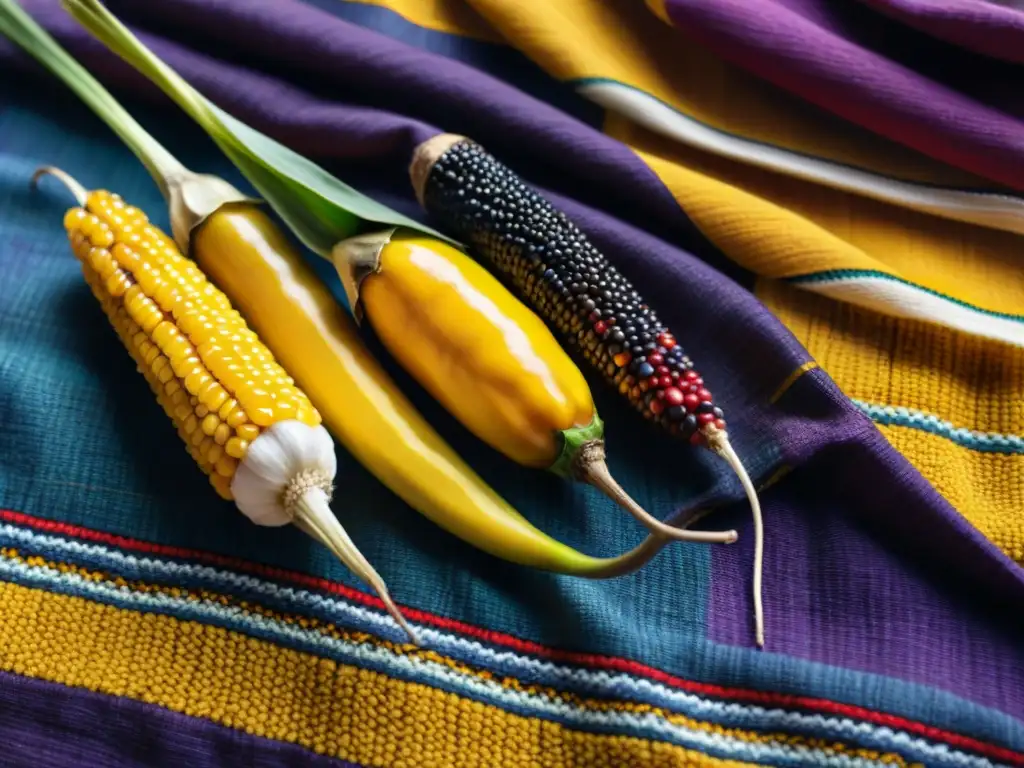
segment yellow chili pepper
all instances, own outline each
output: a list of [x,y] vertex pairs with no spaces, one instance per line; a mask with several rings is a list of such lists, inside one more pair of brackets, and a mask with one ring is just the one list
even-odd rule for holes
[[390,229],[349,238],[335,247],[332,255],[357,318],[368,317],[376,334],[389,351],[426,390],[480,439],[524,466],[547,469],[592,484],[627,509],[651,531],[670,538],[706,542],[732,542],[736,531],[712,532],[686,530],[667,525],[642,509],[612,478],[605,461],[603,424],[584,376],[542,320],[510,292],[479,262],[444,242],[405,229]]

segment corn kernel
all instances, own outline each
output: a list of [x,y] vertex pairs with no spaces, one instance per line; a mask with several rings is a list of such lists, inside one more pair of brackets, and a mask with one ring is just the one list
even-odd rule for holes
[[202,426],[202,432],[209,436],[213,436],[221,423],[218,417],[215,414],[209,413],[203,417]]
[[238,463],[237,459],[227,455],[222,455],[215,464],[215,469],[218,474],[227,477],[231,477],[237,468]]
[[195,394],[200,390],[203,385],[212,380],[212,377],[202,368],[195,369],[185,377],[184,384],[190,393]]
[[248,441],[236,437],[229,439],[225,446],[225,450],[228,455],[237,459],[242,459],[245,455],[249,445]]
[[250,423],[246,423],[239,426],[236,430],[238,437],[244,440],[249,441],[255,440],[260,435],[261,431],[260,428],[254,424]]
[[225,449],[214,441],[213,444],[209,447],[205,453],[205,458],[211,465],[216,463],[223,454]]
[[226,500],[232,500],[233,498],[231,491],[231,479],[215,472],[210,479],[212,485],[220,497]]
[[231,427],[222,421],[217,427],[213,435],[215,442],[219,445],[224,445],[231,436]]
[[82,207],[75,207],[68,210],[65,215],[63,221],[64,228],[69,231],[73,230],[77,231],[88,214]]
[[230,412],[226,420],[228,425],[233,428],[236,428],[249,421],[246,415],[239,407]]

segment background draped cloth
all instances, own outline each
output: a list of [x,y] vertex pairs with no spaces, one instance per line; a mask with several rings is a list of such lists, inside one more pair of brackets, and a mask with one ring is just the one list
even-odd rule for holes
[[[1024,551],[1024,142],[1018,46],[1022,12],[985,2],[774,0],[574,0],[524,4],[518,0],[168,0],[146,3],[109,4],[167,62],[216,103],[384,202],[420,218],[405,168],[417,143],[444,130],[474,137],[562,207],[648,297],[693,356],[727,412],[737,449],[762,489],[766,520],[766,650],[752,648],[750,590],[751,526],[739,486],[719,461],[653,432],[597,381],[613,472],[644,506],[663,517],[715,505],[712,522],[739,527],[734,547],[672,546],[638,574],[596,583],[531,571],[474,551],[410,510],[340,448],[336,512],[419,629],[426,647],[411,652],[363,586],[298,531],[257,529],[211,493],[86,289],[59,224],[67,200],[27,184],[42,162],[124,195],[166,228],[165,206],[140,164],[66,89],[7,43],[0,43],[0,566],[0,740],[14,765],[668,766],[673,765],[1024,765],[1024,631],[1020,628]],[[616,554],[640,539],[638,526],[594,492],[512,464],[471,437],[419,389],[368,335],[368,342],[431,421],[490,483],[544,530],[589,553]],[[54,0],[26,0],[23,5],[189,166],[245,184],[204,135],[155,89],[77,27]],[[309,258],[341,297],[329,266]]]

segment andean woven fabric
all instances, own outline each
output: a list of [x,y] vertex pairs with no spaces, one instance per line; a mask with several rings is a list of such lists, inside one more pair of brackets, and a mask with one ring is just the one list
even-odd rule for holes
[[[413,650],[361,584],[298,531],[258,529],[213,496],[84,286],[59,224],[68,200],[48,184],[33,192],[27,181],[40,163],[60,165],[87,184],[115,190],[167,227],[161,197],[142,167],[99,121],[27,58],[0,41],[0,459],[0,729],[11,765],[357,765],[361,766],[1024,765],[1024,637],[1015,618],[1024,595],[1024,279],[1019,268],[1023,202],[1013,189],[1020,121],[994,94],[1013,95],[1001,59],[975,63],[1000,78],[956,97],[1005,108],[981,135],[950,117],[962,145],[939,153],[906,132],[881,130],[879,119],[921,119],[899,91],[854,113],[833,109],[738,55],[761,46],[718,48],[725,12],[742,4],[579,0],[530,6],[499,0],[315,0],[171,0],[157,4],[109,3],[167,62],[223,108],[314,159],[377,199],[422,219],[406,177],[411,149],[442,130],[473,136],[561,206],[649,298],[678,334],[728,411],[735,446],[761,487],[766,521],[766,649],[753,648],[750,597],[751,527],[740,487],[719,461],[652,431],[595,381],[613,471],[640,502],[666,519],[712,504],[711,524],[736,525],[742,538],[734,546],[674,545],[636,575],[596,583],[531,571],[474,551],[407,508],[339,447],[340,482],[334,509],[425,640]],[[618,553],[640,539],[640,528],[595,492],[511,464],[467,435],[367,337],[370,346],[428,418],[494,487],[544,530],[589,553]],[[209,141],[154,88],[81,31],[55,0],[26,0],[24,7],[91,69],[188,165],[245,184]],[[864,2],[852,28],[811,1],[754,4],[799,23],[809,57],[823,33],[859,46],[865,23],[922,35]],[[915,82],[936,77],[936,54],[916,60],[881,48],[879,73],[910,66]],[[982,55],[932,39],[952,61]],[[805,76],[822,76],[821,61],[799,60]],[[309,259],[341,298],[328,264]]]

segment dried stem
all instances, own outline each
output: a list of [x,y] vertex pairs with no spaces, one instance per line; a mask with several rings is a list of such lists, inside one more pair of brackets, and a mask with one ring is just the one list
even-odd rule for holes
[[727,432],[712,427],[704,432],[708,446],[728,463],[739,479],[749,500],[753,517],[754,531],[753,599],[755,618],[755,633],[757,645],[762,648],[765,643],[764,616],[762,596],[763,552],[764,545],[763,522],[759,499],[749,475],[728,439]]
[[79,206],[85,206],[89,192],[78,181],[62,170],[53,166],[43,166],[36,170],[32,177],[31,182],[34,187],[37,187],[40,178],[46,175],[52,176],[59,180],[68,190],[75,199]]
[[604,442],[600,440],[594,440],[583,445],[578,452],[573,468],[573,474],[575,478],[591,485],[604,493],[629,512],[652,533],[675,540],[705,543],[734,543],[738,537],[736,531],[710,532],[686,530],[665,523],[652,516],[627,494],[611,475],[605,460]]

